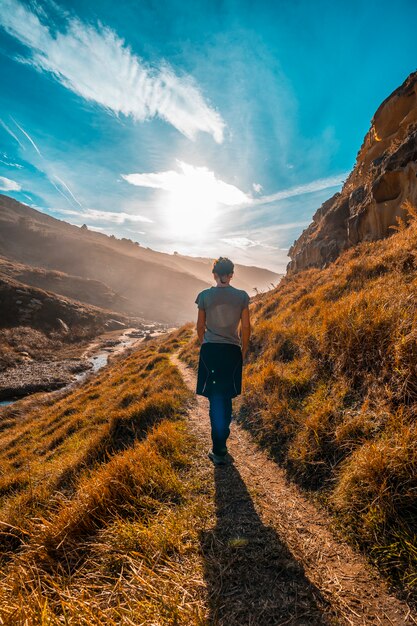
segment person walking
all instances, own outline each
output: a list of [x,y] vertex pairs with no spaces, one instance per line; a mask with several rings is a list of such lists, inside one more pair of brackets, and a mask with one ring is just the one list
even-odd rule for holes
[[208,456],[215,465],[224,465],[227,461],[227,442],[230,432],[230,424],[232,417],[232,398],[241,394],[242,366],[248,349],[251,330],[249,312],[249,296],[247,292],[229,285],[234,273],[234,263],[226,257],[220,257],[213,262],[212,272],[217,285],[200,292],[195,301],[198,307],[197,332],[200,345],[196,393],[209,399],[209,411],[211,427],[212,448]]

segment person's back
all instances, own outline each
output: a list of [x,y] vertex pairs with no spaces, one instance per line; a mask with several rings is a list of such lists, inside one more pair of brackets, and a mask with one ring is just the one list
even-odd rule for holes
[[213,448],[209,456],[214,463],[221,464],[226,463],[227,447],[226,443],[230,432],[230,424],[232,417],[232,399],[241,393],[242,373],[242,364],[248,348],[250,332],[249,307],[249,295],[243,290],[236,289],[229,284],[233,276],[234,264],[226,257],[220,257],[213,264],[212,272],[216,281],[216,286],[206,289],[199,293],[195,301],[198,306],[197,333],[201,345],[199,358],[196,393],[208,397],[210,404],[210,417]]
[[205,309],[206,319],[206,326],[204,334],[203,343],[213,342],[214,343],[229,343],[237,345],[241,345],[238,329],[241,317],[242,310],[248,306],[249,300],[248,294],[243,290],[238,289],[230,285],[222,287],[211,287],[201,292],[197,297],[195,301],[199,308]]

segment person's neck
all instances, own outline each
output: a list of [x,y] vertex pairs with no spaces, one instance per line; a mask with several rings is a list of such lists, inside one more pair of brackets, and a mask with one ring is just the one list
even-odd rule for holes
[[231,285],[228,283],[224,283],[218,282],[217,284],[217,288],[218,287],[222,288],[227,287]]

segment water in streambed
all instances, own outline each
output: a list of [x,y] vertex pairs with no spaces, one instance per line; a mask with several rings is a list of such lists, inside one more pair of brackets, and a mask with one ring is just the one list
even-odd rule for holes
[[[96,373],[107,365],[110,354],[117,354],[124,351],[124,350],[140,340],[140,338],[155,336],[165,331],[155,330],[151,333],[149,330],[144,332],[139,329],[131,329],[126,330],[117,340],[109,340],[104,348],[102,346],[100,351],[90,356],[86,357],[86,361],[90,364],[90,367],[74,375],[74,379],[69,383],[61,387],[59,391],[69,389],[76,384],[80,383],[90,375]],[[22,398],[10,398],[5,400],[0,401],[0,407],[10,405]]]

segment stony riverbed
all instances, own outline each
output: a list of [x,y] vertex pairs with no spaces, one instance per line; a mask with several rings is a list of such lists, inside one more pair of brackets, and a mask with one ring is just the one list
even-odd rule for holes
[[70,383],[74,379],[74,375],[81,372],[89,370],[91,366],[86,360],[78,359],[69,359],[60,361],[53,360],[44,362],[34,361],[23,363],[16,367],[10,368],[0,374],[0,401],[22,397],[40,391],[51,391]]
[[40,391],[53,391],[81,381],[90,373],[96,372],[106,365],[110,356],[118,354],[142,341],[157,335],[166,330],[161,324],[151,324],[147,330],[134,328],[126,329],[122,334],[118,331],[109,332],[99,337],[87,346],[83,346],[79,353],[63,358],[50,359],[42,361],[28,359],[18,365],[0,372],[0,405],[9,405],[18,399]]

